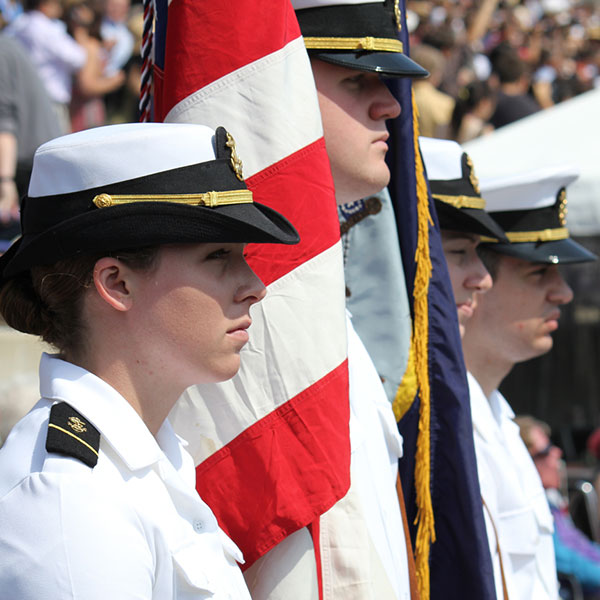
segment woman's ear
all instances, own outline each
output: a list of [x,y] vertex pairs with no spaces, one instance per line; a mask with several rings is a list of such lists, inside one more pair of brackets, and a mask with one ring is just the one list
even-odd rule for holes
[[100,297],[112,307],[119,311],[128,311],[131,307],[133,302],[132,289],[132,270],[119,259],[112,257],[103,257],[95,263],[93,274],[93,279],[94,285]]

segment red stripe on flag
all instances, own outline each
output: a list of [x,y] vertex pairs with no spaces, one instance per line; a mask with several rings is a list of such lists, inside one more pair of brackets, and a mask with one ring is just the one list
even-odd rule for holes
[[348,382],[347,360],[317,382],[241,433],[228,444],[196,467],[198,493],[215,513],[220,525],[243,551],[246,562],[243,568],[247,568],[287,536],[312,522],[331,507],[337,499],[345,495],[349,487],[350,444],[348,436],[349,404],[340,400],[347,394]]
[[318,596],[319,600],[323,600],[324,597],[323,592],[322,560],[321,554],[320,535],[320,518],[316,518],[308,527],[309,532],[313,542],[315,558],[318,589]]
[[246,180],[248,187],[252,190],[255,200],[271,207],[286,216],[299,232],[301,240],[299,245],[286,247],[284,252],[280,245],[251,244],[247,246],[246,254],[249,263],[265,284],[268,285],[301,264],[334,245],[340,239],[340,233],[335,203],[328,200],[333,197],[334,191],[332,178],[323,138],[272,165]]
[[[155,120],[163,120],[173,106],[197,90],[229,73],[283,48],[292,40],[300,37],[300,31],[290,2],[273,2],[269,0],[249,2],[199,2],[195,0],[173,0],[169,7],[164,71],[166,77],[161,88],[168,91],[166,97],[155,95]],[[233,27],[236,35],[230,35]]]

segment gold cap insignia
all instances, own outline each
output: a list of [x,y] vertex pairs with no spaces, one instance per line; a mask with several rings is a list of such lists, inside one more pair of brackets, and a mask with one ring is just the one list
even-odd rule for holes
[[86,423],[77,417],[72,416],[67,420],[67,424],[75,431],[79,433],[87,432]]
[[466,155],[466,162],[469,169],[469,179],[476,193],[480,195],[481,193],[479,185],[479,181],[475,173],[473,164],[472,160],[469,155]]
[[567,221],[566,217],[568,212],[567,204],[566,189],[562,188],[559,193],[558,197],[559,203],[558,215],[561,226],[566,226]]
[[394,5],[394,14],[398,31],[401,31],[402,26],[401,19],[400,1],[399,0],[395,0]]
[[240,181],[244,180],[242,168],[242,162],[237,154],[235,145],[235,141],[232,135],[227,131],[227,137],[226,146],[230,148],[231,152],[231,164],[236,176]]

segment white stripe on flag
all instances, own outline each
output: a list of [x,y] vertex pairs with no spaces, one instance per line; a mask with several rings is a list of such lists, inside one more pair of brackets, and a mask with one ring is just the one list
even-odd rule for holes
[[[315,92],[311,68],[302,38],[296,38],[281,49],[224,76],[187,97],[172,108],[164,122],[198,122],[212,127],[223,126],[235,137],[238,153],[244,164],[244,177],[249,177],[316,141],[323,136],[318,103]],[[257,128],[257,119],[262,120]],[[255,131],[255,136],[246,133]]]

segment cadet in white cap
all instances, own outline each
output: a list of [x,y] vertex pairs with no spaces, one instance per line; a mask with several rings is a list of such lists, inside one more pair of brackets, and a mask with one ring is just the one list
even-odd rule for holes
[[442,247],[447,265],[457,309],[459,330],[462,338],[464,334],[465,323],[471,317],[479,295],[488,291],[492,285],[491,277],[478,255],[476,250],[480,242],[480,235],[493,236],[505,241],[504,232],[485,210],[486,203],[481,194],[478,181],[470,158],[456,142],[442,139],[419,137],[419,145],[425,166],[430,189],[435,205],[441,231]]
[[250,598],[237,562],[244,562],[239,550],[219,527],[212,512],[196,493],[194,464],[166,417],[186,386],[229,379],[239,370],[239,352],[248,340],[249,307],[263,298],[266,289],[244,260],[245,242],[297,243],[299,237],[286,218],[254,201],[244,182],[233,139],[222,127],[215,131],[201,125],[131,124],[93,129],[49,141],[36,151],[30,187],[22,209],[22,235],[0,259],[0,311],[8,324],[21,331],[39,336],[57,348],[57,355],[43,355],[40,368],[41,401],[13,428],[0,453],[0,596],[23,600],[60,600]]
[[493,288],[480,299],[472,317],[466,325],[463,346],[468,376],[479,479],[487,518],[488,536],[493,556],[498,596],[518,600],[544,599],[555,600],[558,596],[552,535],[553,523],[538,473],[520,436],[511,407],[497,389],[514,364],[542,355],[550,350],[553,343],[551,335],[558,327],[561,306],[572,300],[573,292],[558,271],[558,264],[590,261],[597,258],[570,238],[566,223],[566,186],[577,177],[571,169],[548,169],[482,181],[482,191],[490,213],[507,234],[508,242],[490,238],[480,245],[480,253],[494,280]]

